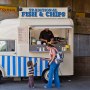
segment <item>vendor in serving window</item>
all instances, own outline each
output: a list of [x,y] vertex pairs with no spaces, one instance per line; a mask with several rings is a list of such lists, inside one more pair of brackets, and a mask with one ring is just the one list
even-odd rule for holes
[[50,28],[46,28],[42,31],[41,32],[39,38],[42,42],[42,44],[45,43],[51,43],[49,44],[53,43],[54,39],[54,35],[53,34],[49,29]]

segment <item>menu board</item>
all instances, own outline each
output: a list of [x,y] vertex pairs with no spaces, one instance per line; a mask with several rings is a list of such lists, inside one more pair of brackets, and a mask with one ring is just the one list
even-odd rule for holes
[[19,26],[18,33],[18,42],[19,44],[24,43],[28,43],[29,39],[28,41],[29,37],[28,30],[24,28],[20,27]]

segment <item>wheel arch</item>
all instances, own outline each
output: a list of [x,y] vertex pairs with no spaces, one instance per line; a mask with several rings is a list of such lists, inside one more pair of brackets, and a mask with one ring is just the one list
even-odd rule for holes
[[5,77],[5,72],[3,67],[1,65],[0,68],[0,72],[1,76]]

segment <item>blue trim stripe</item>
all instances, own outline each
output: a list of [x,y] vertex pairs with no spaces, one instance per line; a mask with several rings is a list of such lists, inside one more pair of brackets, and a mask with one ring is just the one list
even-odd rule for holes
[[18,76],[21,76],[21,57],[18,57]]
[[24,76],[26,76],[26,65],[27,67],[26,62],[26,57],[24,57],[23,60],[24,60],[23,65],[24,63]]
[[49,67],[48,66],[48,61],[45,61],[45,68]]
[[10,76],[10,56],[7,56],[7,75]]
[[42,67],[42,60],[40,58],[40,77],[42,74],[42,70],[43,72]]
[[16,57],[14,56],[12,57],[13,63],[13,74],[15,77],[16,73],[16,64],[15,60],[16,62]]
[[4,69],[5,65],[5,63],[4,65],[5,61],[5,56],[2,56],[2,66]]
[[29,57],[29,61],[32,61],[32,57]]
[[[34,76],[37,76],[37,66],[35,66],[34,69]],[[37,58],[34,58],[34,64],[37,62]]]

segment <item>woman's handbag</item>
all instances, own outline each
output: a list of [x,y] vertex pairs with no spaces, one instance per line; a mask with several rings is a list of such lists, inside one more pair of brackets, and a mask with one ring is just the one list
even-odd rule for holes
[[56,55],[55,60],[56,64],[59,64],[63,62],[64,54],[63,52],[56,52]]

